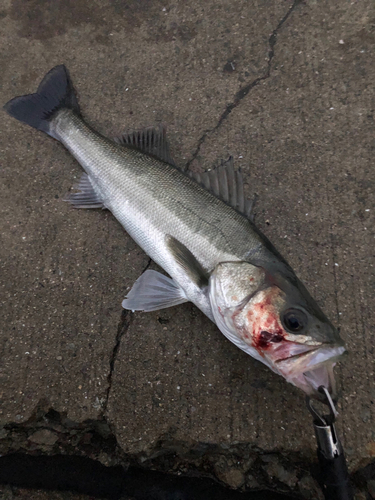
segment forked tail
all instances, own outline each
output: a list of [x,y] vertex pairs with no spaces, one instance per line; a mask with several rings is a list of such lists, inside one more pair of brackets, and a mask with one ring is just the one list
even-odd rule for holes
[[79,112],[79,107],[72,83],[67,68],[63,65],[58,65],[48,72],[40,84],[36,93],[13,98],[4,107],[5,111],[14,118],[46,133],[54,137],[51,123],[54,116],[58,111],[64,108],[69,108]]

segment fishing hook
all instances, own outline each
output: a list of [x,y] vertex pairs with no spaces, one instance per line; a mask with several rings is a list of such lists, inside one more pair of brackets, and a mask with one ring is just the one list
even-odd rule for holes
[[328,407],[329,411],[329,415],[321,415],[312,404],[311,400],[307,395],[306,400],[307,407],[313,418],[313,423],[318,446],[317,453],[320,466],[321,476],[321,485],[326,500],[353,500],[353,495],[343,449],[335,428],[334,424],[338,415],[334,402],[328,390],[325,386],[320,386],[318,390],[324,398],[324,402]]

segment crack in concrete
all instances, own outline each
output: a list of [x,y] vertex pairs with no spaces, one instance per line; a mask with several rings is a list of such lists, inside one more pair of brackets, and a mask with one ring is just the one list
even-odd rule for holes
[[[101,418],[104,418],[108,405],[109,397],[112,385],[112,380],[114,369],[115,364],[123,335],[125,334],[130,326],[132,317],[132,312],[124,309],[121,314],[121,317],[118,326],[114,347],[113,347],[109,362],[110,368],[107,378],[108,386],[106,391],[106,395],[105,400],[102,406],[101,414]],[[143,270],[142,269],[141,276],[150,266],[153,259],[149,258],[147,263]]]
[[304,1],[302,0],[295,0],[287,12],[279,22],[277,26],[273,31],[268,40],[269,47],[267,67],[265,74],[244,86],[236,93],[232,102],[226,106],[217,123],[214,127],[205,131],[198,141],[197,147],[190,160],[185,165],[185,171],[189,170],[191,164],[197,157],[203,144],[206,140],[208,136],[217,131],[230,114],[248,94],[251,90],[261,82],[269,78],[271,73],[271,69],[272,61],[275,55],[274,50],[277,40],[277,35],[284,24],[298,5]]
[[101,414],[101,418],[103,418],[106,412],[108,404],[110,393],[112,386],[112,381],[114,369],[115,364],[123,335],[126,333],[131,323],[131,318],[132,312],[124,309],[121,314],[120,322],[119,322],[114,346],[109,361],[110,369],[107,377],[108,387],[107,387],[105,400],[102,406]]
[[141,273],[141,275],[149,268],[152,262],[152,260],[153,259],[149,258],[147,263],[145,267]]
[[[236,443],[225,449],[219,444],[199,442],[186,442],[174,440],[172,435],[165,434],[147,450],[134,454],[125,453],[117,441],[114,431],[104,417],[100,420],[87,420],[80,422],[70,420],[64,412],[59,412],[51,408],[47,400],[41,400],[30,418],[21,424],[11,423],[0,428],[0,455],[13,457],[15,470],[22,469],[22,457],[14,454],[26,453],[43,457],[44,469],[53,465],[53,460],[65,460],[57,457],[71,456],[74,463],[74,457],[94,459],[107,466],[120,466],[128,470],[128,466],[141,467],[146,476],[156,471],[199,478],[208,477],[222,484],[243,492],[265,489],[270,489],[292,495],[302,494],[302,498],[322,498],[318,485],[314,479],[316,475],[315,467],[311,460],[311,455],[302,451],[285,453],[281,450],[267,451],[258,448],[248,443]],[[375,462],[371,461],[366,467],[359,469],[351,474],[351,480],[358,490],[365,491],[367,482],[375,477]],[[0,465],[0,483],[9,481],[9,475],[4,473]],[[66,469],[59,467],[63,475],[56,477],[55,482],[67,474]],[[74,473],[70,480],[76,481],[78,475]],[[98,483],[90,477],[88,483]],[[39,485],[48,487],[48,482]],[[69,474],[65,479],[69,481]]]
[[[227,105],[224,111],[221,115],[216,125],[212,128],[205,131],[199,140],[197,147],[190,160],[186,163],[185,170],[188,170],[191,164],[197,157],[203,144],[208,136],[217,130],[230,114],[248,94],[251,89],[270,76],[272,61],[274,57],[274,48],[276,44],[278,33],[293,11],[304,0],[295,0],[287,12],[279,22],[277,26],[273,31],[268,41],[269,47],[267,69],[266,73],[243,87],[235,94],[233,102]],[[114,346],[109,360],[110,368],[107,378],[108,384],[105,400],[102,406],[101,416],[104,417],[108,406],[109,397],[112,385],[112,380],[114,367],[121,342],[123,336],[129,328],[131,320],[131,312],[124,310],[122,313],[118,328]],[[149,258],[147,263],[141,274],[145,272],[151,264],[152,260]]]
[[[249,491],[255,487],[253,477],[257,477],[256,488],[273,488],[278,491],[298,493],[297,480],[306,482],[310,476],[308,472],[310,465],[309,457],[301,453],[291,453],[289,457],[285,457],[278,451],[267,453],[247,443],[238,443],[225,450],[220,446],[210,443],[177,441],[170,435],[164,435],[148,450],[130,455],[124,452],[119,445],[113,430],[105,418],[98,420],[72,421],[65,414],[52,409],[47,401],[43,399],[37,407],[33,415],[28,421],[21,424],[12,423],[5,426],[0,435],[0,455],[11,455],[17,453],[33,453],[37,450],[45,456],[44,460],[48,463],[48,455],[55,457],[67,455],[82,457],[98,460],[106,466],[119,465],[127,469],[129,465],[140,466],[146,471],[159,471],[163,473],[186,474],[187,470],[194,471],[194,475],[209,477],[215,481],[238,489],[231,479],[231,470],[235,468],[245,484],[239,489]],[[283,476],[274,478],[274,468],[277,464]],[[314,484],[312,478],[309,483]]]

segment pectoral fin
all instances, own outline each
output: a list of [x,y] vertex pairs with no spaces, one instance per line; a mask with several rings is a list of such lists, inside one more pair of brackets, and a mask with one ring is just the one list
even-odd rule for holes
[[175,238],[170,235],[167,235],[166,238],[167,247],[173,256],[177,264],[182,267],[191,280],[193,282],[200,288],[207,286],[208,282],[208,275],[201,265],[189,249],[179,241]]
[[188,301],[182,289],[170,278],[154,270],[146,270],[135,282],[127,297],[122,303],[123,308],[134,311],[137,310],[149,312],[174,306]]

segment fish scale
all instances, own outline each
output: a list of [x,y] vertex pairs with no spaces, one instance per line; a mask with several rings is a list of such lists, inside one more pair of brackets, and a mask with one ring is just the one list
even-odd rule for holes
[[125,309],[151,311],[191,301],[207,315],[230,341],[311,396],[321,399],[320,384],[335,394],[335,384],[333,369],[337,360],[345,351],[343,340],[282,256],[248,218],[250,203],[245,202],[241,172],[235,171],[231,161],[207,173],[185,175],[173,165],[169,155],[169,147],[162,132],[150,129],[126,135],[116,141],[104,137],[83,121],[69,74],[64,66],[57,66],[46,75],[35,94],[14,98],[5,105],[5,110],[15,118],[45,132],[61,142],[86,170],[78,185],[66,198],[75,208],[108,208],[133,239],[170,277],[149,269],[136,281],[122,304]]
[[159,248],[168,233],[186,245],[204,268],[210,273],[220,261],[231,261],[244,260],[247,254],[262,244],[258,235],[254,232],[250,221],[194,182],[180,171],[164,162],[133,149],[123,147],[105,138],[86,125],[81,118],[72,112],[65,110],[57,116],[53,126],[55,135],[75,157],[94,181],[103,198],[104,205],[112,212],[129,234],[146,252],[149,256],[172,276],[175,274],[173,267],[168,267],[168,260],[165,255],[165,249]]

